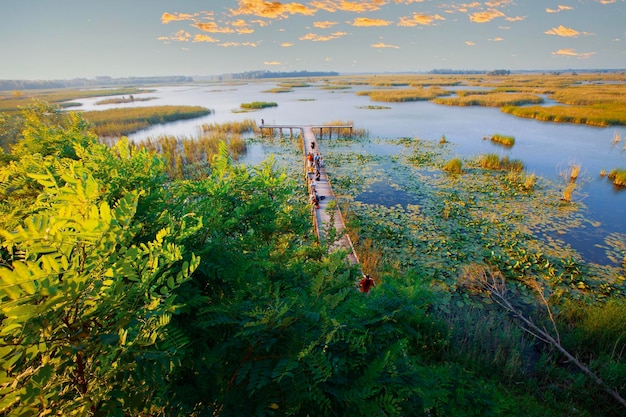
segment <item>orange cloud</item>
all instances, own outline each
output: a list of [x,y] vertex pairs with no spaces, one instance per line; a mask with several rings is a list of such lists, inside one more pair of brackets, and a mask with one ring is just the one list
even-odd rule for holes
[[575,57],[581,59],[585,59],[589,58],[595,54],[595,52],[579,53],[574,50],[575,49],[569,48],[565,48],[567,49],[561,49],[551,53],[554,55],[559,55]]
[[324,29],[329,28],[337,24],[338,24],[338,22],[324,21],[320,21],[318,22],[314,22],[313,25],[316,28]]
[[204,22],[206,23],[196,22],[192,26],[202,31],[212,33],[223,33],[228,34],[236,32],[232,28],[228,27],[222,27],[218,26],[215,22]]
[[299,3],[290,3],[284,4],[278,1],[248,0],[239,0],[237,9],[229,9],[231,14],[234,16],[243,15],[250,15],[272,19],[282,19],[286,18],[290,15],[301,14],[310,16],[315,14],[316,10]]
[[374,48],[388,48],[399,49],[399,46],[395,45],[381,43],[372,44],[371,47]]
[[273,66],[277,65],[281,65],[281,62],[277,61],[264,61],[264,65],[271,65]]
[[474,46],[476,45],[475,42],[471,41],[466,41],[465,44],[469,46]]
[[326,36],[319,35],[311,33],[310,33],[299,38],[301,40],[308,40],[316,42],[321,41],[328,41],[336,39],[346,35],[348,33],[344,32],[336,32]]
[[599,3],[604,4],[612,4],[616,2],[616,0],[598,0]]
[[513,3],[513,0],[493,0],[485,2],[485,5],[492,8],[505,6]]
[[505,20],[510,22],[521,21],[525,20],[525,17],[519,16],[515,17],[505,17]]
[[496,18],[506,16],[500,11],[495,9],[491,9],[483,12],[477,12],[470,15],[470,21],[477,23],[486,23]]
[[386,20],[380,19],[374,19],[368,18],[362,17],[364,18],[355,18],[352,23],[349,23],[353,26],[358,27],[381,26],[387,26],[391,24],[392,22]]
[[248,42],[238,43],[240,42],[226,42],[219,44],[219,46],[226,47],[236,47],[241,46],[256,47],[257,45],[256,43]]
[[215,43],[220,41],[208,35],[202,34],[196,34],[193,39],[193,42],[202,42]]
[[282,47],[289,47],[294,46],[294,43],[290,42],[284,42],[279,45]]
[[419,25],[429,26],[436,20],[447,20],[439,15],[427,15],[419,13],[415,13],[410,17],[406,16],[400,17],[399,21],[398,26],[405,27],[413,27]]
[[503,41],[505,40],[501,37],[497,37],[489,40],[492,40],[490,41],[499,42]]
[[569,10],[573,10],[573,7],[570,6],[560,5],[555,9],[546,8],[546,12],[549,13],[557,13],[563,11]]
[[406,5],[414,3],[421,3],[425,1],[423,0],[394,0],[395,3],[400,4],[404,4]]
[[558,26],[560,27],[550,29],[550,30],[544,32],[545,34],[554,35],[565,37],[576,37],[580,35],[580,32],[577,31],[573,29],[565,27],[562,25]]
[[163,24],[167,24],[173,21],[178,21],[193,20],[199,15],[197,14],[189,14],[179,13],[171,14],[167,12],[164,12],[161,17],[161,21]]

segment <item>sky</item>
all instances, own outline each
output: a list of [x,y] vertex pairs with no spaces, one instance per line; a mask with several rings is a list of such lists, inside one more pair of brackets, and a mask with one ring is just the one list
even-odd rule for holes
[[626,0],[491,0],[487,1],[425,0],[306,0],[284,1],[240,0],[0,0],[0,79],[46,80],[80,78],[182,75],[189,76],[208,76],[249,71],[335,71],[341,73],[423,72],[435,69],[473,70],[513,70],[626,69]]

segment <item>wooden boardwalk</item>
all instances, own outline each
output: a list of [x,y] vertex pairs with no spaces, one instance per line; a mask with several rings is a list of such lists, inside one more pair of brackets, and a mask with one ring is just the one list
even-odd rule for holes
[[[331,186],[326,167],[322,165],[319,170],[320,174],[314,188],[318,195],[319,209],[312,205],[313,218],[316,234],[319,240],[329,245],[329,251],[345,250],[348,252],[347,259],[352,265],[359,265],[360,263],[351,240],[346,230],[345,223],[336,198]],[[309,152],[322,154],[318,143],[313,132],[314,128],[318,129],[331,128],[353,128],[349,126],[303,126],[281,125],[264,125],[259,128],[280,129],[289,129],[293,136],[293,129],[300,129],[302,136],[304,153],[303,157],[306,180],[310,196],[313,191],[312,186],[316,171],[309,169],[307,158]],[[328,242],[329,238],[334,238],[333,242]]]

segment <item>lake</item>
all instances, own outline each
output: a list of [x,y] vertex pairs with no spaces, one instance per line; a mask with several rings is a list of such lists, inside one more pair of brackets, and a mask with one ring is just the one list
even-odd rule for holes
[[[95,105],[101,98],[77,100],[83,105],[79,108],[85,111],[121,107],[169,105],[200,105],[214,110],[213,114],[199,118],[160,125],[129,135],[129,139],[138,141],[162,135],[193,137],[198,135],[200,124],[243,120],[252,118],[259,121],[263,118],[266,124],[291,124],[296,125],[321,124],[339,120],[354,122],[355,127],[366,129],[372,137],[389,138],[406,137],[437,141],[444,135],[453,145],[451,157],[467,158],[479,154],[494,153],[523,161],[529,171],[552,181],[563,181],[560,175],[570,164],[582,165],[578,191],[574,199],[584,203],[584,216],[588,221],[584,227],[560,237],[577,250],[586,260],[603,264],[610,263],[604,252],[598,245],[603,245],[605,236],[616,232],[626,236],[626,191],[615,188],[607,179],[600,176],[601,170],[609,171],[615,168],[626,168],[626,127],[599,128],[581,125],[551,123],[519,118],[502,113],[497,108],[441,106],[429,102],[375,103],[366,96],[357,96],[355,92],[373,88],[369,86],[356,86],[343,90],[320,89],[323,84],[312,83],[309,87],[298,87],[287,93],[273,93],[265,91],[278,86],[276,82],[253,82],[245,83],[213,83],[156,87],[156,91],[144,94],[153,100],[117,105]],[[248,113],[235,113],[241,104],[254,101],[276,102],[279,106]],[[482,138],[497,134],[515,136],[515,145],[509,149]],[[254,164],[265,158],[263,146],[257,146],[242,161],[248,164]],[[365,108],[371,105],[390,107],[378,110]],[[622,139],[616,146],[613,139],[617,133]]]

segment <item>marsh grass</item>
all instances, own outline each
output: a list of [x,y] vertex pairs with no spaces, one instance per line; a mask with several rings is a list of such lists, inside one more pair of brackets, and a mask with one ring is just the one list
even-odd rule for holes
[[621,187],[626,187],[626,169],[614,169],[609,172],[608,177],[609,179],[613,181],[614,185]]
[[388,102],[399,102],[422,101],[427,101],[440,96],[452,94],[450,92],[437,87],[433,87],[429,88],[418,88],[389,90],[370,90],[357,92],[356,94],[360,96],[363,95],[369,96],[371,101]]
[[562,198],[561,196],[562,201],[569,203],[572,202],[573,196],[576,189],[576,183],[574,182],[568,182],[562,190]]
[[240,104],[240,108],[246,110],[256,110],[273,107],[277,107],[279,105],[275,102],[260,102],[256,101],[254,102],[246,103],[242,103]]
[[539,104],[543,102],[542,98],[534,94],[520,93],[507,93],[488,91],[470,92],[462,91],[458,91],[458,97],[440,98],[433,99],[432,101],[437,104],[453,106],[480,106],[491,107],[518,106],[530,104]]
[[443,167],[443,170],[451,174],[461,174],[463,171],[463,163],[461,159],[459,158],[453,158],[445,163]]
[[499,134],[495,134],[489,138],[492,142],[500,144],[506,147],[512,147],[515,143],[515,138],[512,136],[503,135]]
[[491,153],[489,154],[481,155],[478,160],[478,164],[481,168],[493,170],[500,170],[516,172],[520,172],[524,170],[524,163],[520,160],[514,159],[512,160],[505,156],[501,158],[496,154]]
[[101,137],[111,136],[117,137],[129,134],[156,124],[165,123],[178,120],[190,119],[206,115],[211,114],[212,110],[199,106],[157,106],[152,107],[115,108],[106,110],[83,112],[85,119],[92,123],[94,133]]

